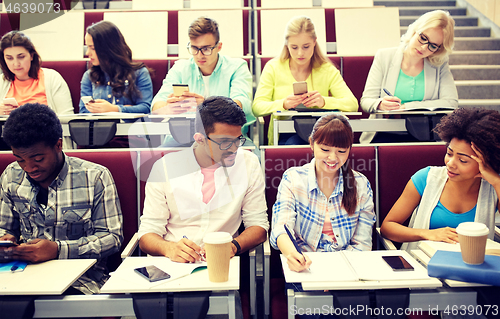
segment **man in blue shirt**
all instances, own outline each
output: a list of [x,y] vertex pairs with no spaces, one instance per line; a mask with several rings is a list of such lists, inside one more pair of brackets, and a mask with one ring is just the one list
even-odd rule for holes
[[[190,98],[196,98],[196,104],[200,104],[206,98],[210,96],[226,96],[235,101],[245,112],[247,122],[241,130],[245,135],[248,131],[248,127],[257,119],[253,116],[251,104],[252,88],[252,77],[248,68],[247,62],[239,58],[231,58],[221,55],[222,42],[220,42],[217,22],[207,17],[200,17],[191,24],[188,30],[190,41],[186,49],[194,56],[188,60],[181,60],[177,61],[167,75],[160,90],[153,99],[151,110],[163,114],[178,114],[186,112],[190,108],[183,107],[178,102]],[[180,96],[174,96],[173,84],[187,84],[190,92],[185,92]]]

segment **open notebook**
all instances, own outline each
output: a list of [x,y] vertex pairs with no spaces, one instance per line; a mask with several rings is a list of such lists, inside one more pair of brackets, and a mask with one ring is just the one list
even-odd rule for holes
[[[286,282],[334,282],[357,281],[361,280],[366,281],[397,280],[417,280],[430,278],[427,274],[427,270],[405,251],[393,250],[395,251],[367,251],[359,252],[355,251],[323,252],[305,253],[312,261],[310,269],[299,273],[290,270],[285,256],[281,255],[281,259]],[[382,258],[382,256],[403,256],[413,267],[414,271],[394,271]]]
[[170,278],[154,282],[150,282],[134,271],[134,268],[118,268],[115,272],[110,275],[113,277],[118,277],[123,280],[130,282],[132,282],[138,286],[147,287],[149,288],[169,282],[173,281],[179,278],[190,275],[196,271],[208,268],[207,267],[206,262],[184,263],[180,263],[174,262],[167,258],[146,258],[142,260],[142,264],[136,266],[139,267],[143,267],[153,265],[157,267],[170,275]]

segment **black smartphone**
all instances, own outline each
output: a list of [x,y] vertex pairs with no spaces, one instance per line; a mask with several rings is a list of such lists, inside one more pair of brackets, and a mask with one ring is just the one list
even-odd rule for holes
[[382,257],[387,264],[395,271],[413,271],[414,269],[403,256],[382,256]]
[[151,265],[151,266],[136,268],[134,270],[141,275],[147,279],[151,282],[155,282],[160,280],[169,279],[170,275],[155,266]]
[[0,247],[7,247],[16,246],[17,244],[9,240],[0,240]]

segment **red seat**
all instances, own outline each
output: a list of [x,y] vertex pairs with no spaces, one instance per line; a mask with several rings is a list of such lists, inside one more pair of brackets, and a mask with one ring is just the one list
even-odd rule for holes
[[444,158],[446,151],[446,145],[396,145],[378,146],[379,180],[378,190],[379,194],[379,222],[381,223],[401,194],[412,175],[422,168],[429,166],[440,166],[444,165]]

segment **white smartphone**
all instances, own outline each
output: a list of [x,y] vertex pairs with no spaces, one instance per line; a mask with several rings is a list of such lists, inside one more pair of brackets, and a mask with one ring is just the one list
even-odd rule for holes
[[87,104],[91,102],[95,102],[94,101],[92,96],[82,96],[81,99],[84,103],[85,104]]
[[18,107],[19,106],[15,98],[4,98],[3,100],[3,104],[6,105],[11,105],[15,107]]

